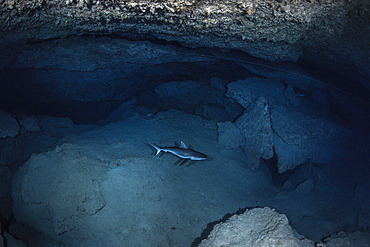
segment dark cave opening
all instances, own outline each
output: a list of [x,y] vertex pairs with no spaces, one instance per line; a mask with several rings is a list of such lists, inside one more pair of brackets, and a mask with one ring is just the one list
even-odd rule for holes
[[28,69],[2,69],[0,72],[1,81],[0,98],[0,108],[17,116],[46,115],[60,117],[67,117],[77,124],[83,124],[94,123],[109,116],[109,114],[121,104],[121,102],[116,100],[106,100],[95,102],[83,102],[75,100],[62,99],[58,100],[57,95],[41,85],[36,84],[32,82],[32,72]]
[[[159,63],[152,66],[144,66],[127,79],[123,79],[115,75],[120,73],[120,67],[135,66],[129,63],[113,64],[111,68],[104,68],[97,75],[92,71],[61,70],[57,68],[46,68],[20,67],[1,68],[0,73],[1,82],[0,95],[0,107],[5,110],[16,115],[46,115],[70,118],[75,124],[89,124],[108,118],[110,114],[122,104],[133,100],[137,102],[135,106],[149,108],[148,112],[160,110],[166,110],[177,107],[162,102],[154,90],[159,84],[175,81],[194,81],[204,89],[213,87],[218,92],[219,98],[213,97],[212,101],[203,100],[197,104],[210,104],[224,112],[222,119],[231,121],[238,113],[234,113],[227,117],[227,108],[238,108],[237,104],[230,102],[223,102],[222,95],[225,90],[225,82],[245,79],[256,75],[252,73],[233,61],[211,56],[206,58],[207,62],[189,61],[178,59],[172,62]],[[102,98],[96,96],[92,99],[87,95],[92,94],[99,94],[101,91],[115,90]],[[189,113],[195,113],[194,104],[180,108]],[[63,89],[63,81],[67,81],[74,95],[68,95],[67,89]],[[89,88],[89,83],[94,84],[112,84],[95,89],[93,85]],[[209,85],[211,78],[218,78],[217,85]],[[88,86],[73,89],[73,84],[84,84]],[[80,36],[84,40],[94,39],[96,36]],[[152,44],[166,45],[164,41],[156,40]],[[102,78],[105,72],[113,78],[108,79]],[[134,80],[136,82],[125,85],[125,80]],[[107,43],[116,36],[108,36]],[[146,42],[143,38],[136,38],[134,42],[140,40]],[[91,83],[96,75],[103,80],[96,79]],[[63,41],[51,40],[60,43],[64,46]],[[204,116],[209,119],[217,116]],[[198,109],[197,114],[203,115]],[[177,43],[174,47],[180,47]],[[73,40],[72,43],[80,41]],[[192,56],[193,51],[189,50]],[[199,53],[200,57],[205,56]],[[66,44],[71,43],[67,40]],[[97,36],[101,38],[107,37]]]

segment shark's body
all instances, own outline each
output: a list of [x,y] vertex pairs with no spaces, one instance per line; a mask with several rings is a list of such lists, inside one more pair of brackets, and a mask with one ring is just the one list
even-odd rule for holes
[[207,159],[208,158],[206,155],[196,151],[187,147],[184,142],[181,141],[181,146],[179,147],[163,147],[163,148],[151,143],[149,143],[152,147],[156,149],[156,155],[160,154],[160,152],[167,152],[172,154],[183,159],[188,160],[198,161]]

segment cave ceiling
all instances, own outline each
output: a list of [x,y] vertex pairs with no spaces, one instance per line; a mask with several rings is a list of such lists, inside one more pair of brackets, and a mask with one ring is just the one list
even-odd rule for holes
[[150,0],[107,0],[103,1],[91,0],[54,0],[50,1],[40,0],[6,0],[0,2],[0,49],[7,49],[16,45],[85,34],[108,35],[116,35],[133,40],[158,39],[192,48],[201,47],[242,51],[256,57],[275,62],[303,60],[318,67],[356,75],[353,77],[368,88],[370,33],[370,2],[365,0],[356,1],[336,0],[229,0],[222,1],[214,0],[186,0],[172,1]]

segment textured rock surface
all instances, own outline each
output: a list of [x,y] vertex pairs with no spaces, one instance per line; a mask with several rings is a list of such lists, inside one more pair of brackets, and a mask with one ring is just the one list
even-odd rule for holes
[[265,207],[267,208],[259,208],[248,210],[244,213],[240,215],[232,215],[226,222],[217,224],[213,229],[207,239],[203,240],[199,246],[202,247],[230,246],[248,246],[265,247],[276,246],[299,247],[313,247],[314,243],[295,234],[293,230],[290,226],[287,217],[283,214],[278,214],[275,210]]
[[236,127],[234,123],[228,122],[219,122],[218,124],[217,122],[218,130],[218,142],[222,145],[229,149],[235,149],[239,147],[244,147],[245,145],[245,138],[238,127]]
[[350,134],[350,131],[343,128],[328,119],[320,118],[314,115],[307,115],[303,113],[292,111],[278,105],[273,105],[271,113],[271,123],[274,133],[274,145],[275,151],[278,157],[278,169],[280,173],[294,168],[299,165],[310,161],[316,163],[326,163],[340,158],[347,148]]
[[284,93],[284,84],[279,81],[281,80],[274,78],[263,78],[253,77],[243,80],[235,81],[228,84],[228,88],[226,96],[235,99],[243,108],[247,108],[251,103],[257,101],[258,98],[262,97],[269,101],[270,104],[278,102],[280,104],[286,105],[287,101],[285,100]]
[[215,225],[207,239],[203,240],[199,246],[202,247],[235,246],[239,247],[244,246],[268,247],[272,246],[311,247],[315,246],[322,247],[350,247],[354,246],[363,247],[370,245],[370,234],[366,232],[357,232],[349,233],[341,232],[322,239],[322,242],[315,243],[298,234],[291,227],[286,216],[278,213],[273,209],[265,207],[248,210],[242,214],[238,215],[236,214],[230,217],[226,222]]
[[[71,228],[74,227],[75,221],[83,220],[85,217],[94,215],[104,207],[106,203],[100,191],[100,184],[104,177],[99,176],[105,168],[103,164],[95,160],[85,156],[81,156],[77,158],[67,166],[63,163],[65,152],[71,153],[75,152],[75,148],[70,145],[65,145],[57,148],[53,151],[37,155],[33,155],[29,161],[23,166],[19,170],[13,184],[12,194],[13,202],[13,210],[18,221],[29,225],[55,239],[62,235]],[[81,165],[81,161],[86,161],[91,165],[87,168]],[[46,170],[45,166],[46,159],[51,167]],[[26,175],[29,179],[23,179]]]
[[226,96],[235,99],[239,104],[245,108],[244,112],[235,122],[236,127],[240,129],[245,138],[245,151],[248,158],[249,167],[258,168],[260,158],[269,159],[273,157],[274,151],[278,159],[278,172],[282,173],[306,162],[326,163],[334,160],[342,156],[348,146],[348,142],[351,132],[331,119],[333,116],[323,109],[329,106],[318,106],[319,103],[304,96],[299,98],[290,84],[286,88],[282,82],[272,78],[265,79],[253,77],[245,80],[240,80],[228,84],[228,89]]
[[243,136],[245,140],[245,144],[246,162],[250,168],[255,169],[259,167],[260,162],[260,158],[267,159],[272,158],[274,154],[273,147],[273,134],[271,126],[270,117],[269,104],[265,98],[260,97],[256,101],[251,103],[242,115],[239,117],[235,123],[235,126],[239,129]]
[[[348,89],[361,84],[368,89],[370,88],[368,81],[369,76],[370,34],[370,3],[366,0],[350,1],[342,0],[296,1],[254,0],[242,1],[238,0],[218,1],[201,0],[171,1],[172,2],[148,0],[120,1],[115,0],[101,1],[83,1],[5,0],[0,3],[0,48],[8,48],[12,50],[15,45],[30,43],[34,44],[41,41],[63,38],[78,35],[111,35],[118,38],[122,37],[131,40],[145,40],[174,41],[188,47],[201,47],[235,49],[245,51],[252,56],[274,61],[296,61],[301,57],[303,62],[320,69],[324,68],[349,79],[342,82],[344,87]],[[85,76],[76,71],[75,75],[80,75],[82,80],[93,81],[104,76],[99,70]],[[68,82],[68,75],[55,71],[53,77],[59,76]],[[46,72],[43,78],[40,74],[40,80],[48,76]],[[112,72],[109,77],[114,77]]]
[[[139,33],[150,33],[161,38],[172,39],[195,46],[211,46],[231,48],[241,48],[251,54],[260,57],[265,57],[271,60],[296,60],[302,51],[302,47],[318,46],[313,43],[320,36],[320,46],[328,46],[337,39],[350,34],[350,27],[355,24],[366,28],[369,4],[365,1],[352,2],[330,0],[305,2],[306,1],[235,1],[215,2],[206,0],[198,1],[173,1],[169,2],[140,0],[130,1],[44,1],[7,1],[2,1],[2,26],[4,41],[2,46],[22,40],[36,40],[94,31],[109,32],[134,30]],[[354,15],[346,15],[351,11],[359,11]],[[350,54],[355,49],[349,49]]]

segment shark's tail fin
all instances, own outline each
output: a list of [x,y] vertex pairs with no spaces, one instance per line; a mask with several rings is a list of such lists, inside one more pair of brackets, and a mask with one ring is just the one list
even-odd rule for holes
[[156,154],[154,155],[158,155],[162,150],[161,148],[156,145],[149,142],[147,143],[152,146],[152,147],[156,149]]

